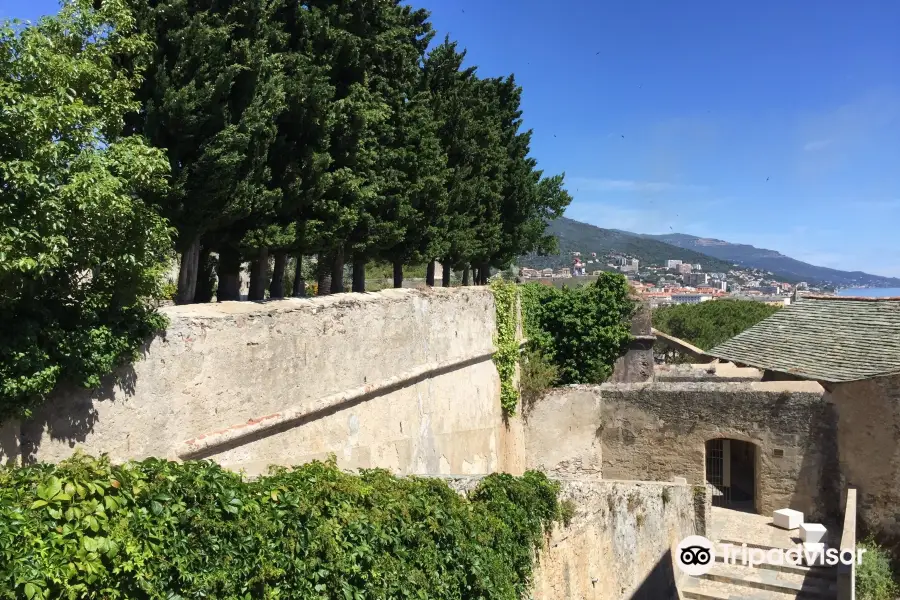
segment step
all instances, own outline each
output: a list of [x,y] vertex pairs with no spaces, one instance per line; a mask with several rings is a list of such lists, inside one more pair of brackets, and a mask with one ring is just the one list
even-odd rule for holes
[[757,589],[735,584],[692,577],[685,577],[679,588],[682,597],[687,600],[793,600],[798,597],[796,593],[783,593]]
[[[837,574],[837,567],[822,566],[818,565],[810,566],[787,564],[779,564],[766,561],[760,564],[756,564],[755,567],[761,569],[766,569],[808,577],[815,577],[832,581],[836,580]],[[759,544],[746,543],[748,548],[756,548],[761,549],[767,552],[777,548],[770,546],[766,546]],[[725,540],[721,540],[715,544],[718,551],[720,544],[728,544],[739,548],[742,543],[740,542]],[[725,558],[721,552],[717,552],[715,559],[719,562],[725,563]],[[744,566],[738,557],[737,564],[740,566]]]
[[738,585],[748,588],[788,594],[794,594],[796,598],[832,600],[836,597],[836,584],[825,579],[780,571],[717,563],[703,578],[713,581]]

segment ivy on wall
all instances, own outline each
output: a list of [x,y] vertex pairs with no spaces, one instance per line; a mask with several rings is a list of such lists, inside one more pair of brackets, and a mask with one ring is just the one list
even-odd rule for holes
[[493,359],[499,375],[501,384],[501,405],[505,414],[510,416],[515,414],[519,399],[519,392],[514,382],[516,368],[519,360],[520,346],[517,338],[518,308],[518,285],[497,278],[491,282],[490,288],[493,292],[496,310],[496,327],[495,344],[496,350]]
[[477,599],[519,600],[531,585],[536,556],[553,524],[571,517],[571,507],[558,501],[559,485],[536,471],[517,477],[499,473],[485,477],[467,497],[462,497],[441,480],[422,478],[397,478],[383,470],[364,470],[355,475],[338,470],[333,461],[311,463],[292,469],[280,468],[252,482],[207,461],[176,463],[153,458],[113,467],[108,460],[79,455],[58,465],[39,464],[16,468],[0,468],[0,598],[38,600],[63,598],[96,599],[214,598],[218,600]]

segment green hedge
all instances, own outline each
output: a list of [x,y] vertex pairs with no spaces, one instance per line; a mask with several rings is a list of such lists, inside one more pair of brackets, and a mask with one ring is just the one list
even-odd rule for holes
[[487,477],[464,499],[439,479],[397,478],[382,470],[366,470],[357,475],[340,472],[333,463],[314,462],[292,470],[282,469],[250,482],[207,461],[178,463],[152,459],[112,467],[108,460],[77,456],[61,464],[0,469],[0,598],[257,599],[520,599],[530,586],[536,552],[554,522],[566,517],[557,497],[559,486],[535,471],[518,478],[500,474]]

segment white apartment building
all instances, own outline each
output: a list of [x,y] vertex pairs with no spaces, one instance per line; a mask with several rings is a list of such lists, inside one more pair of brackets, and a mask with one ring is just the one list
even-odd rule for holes
[[672,294],[671,298],[673,304],[694,304],[712,300],[713,296],[707,294],[691,293],[681,293],[679,294]]

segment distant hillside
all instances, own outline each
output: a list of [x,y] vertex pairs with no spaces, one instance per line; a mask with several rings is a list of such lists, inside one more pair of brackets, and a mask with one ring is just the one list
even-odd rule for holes
[[[631,233],[617,230],[605,229],[563,217],[549,223],[547,231],[559,239],[560,255],[542,257],[533,255],[519,258],[519,265],[535,268],[555,268],[571,265],[571,251],[579,251],[589,259],[591,252],[596,252],[599,258],[610,252],[617,252],[638,258],[642,265],[664,265],[666,260],[677,259],[694,264],[699,263],[705,272],[726,272],[732,268],[732,264],[693,250],[686,249]],[[594,270],[594,265],[587,265],[588,271]]]
[[783,278],[822,284],[827,283],[838,286],[900,287],[900,279],[869,274],[859,271],[849,272],[812,265],[786,256],[774,250],[763,249],[744,244],[735,244],[716,239],[706,238],[677,233],[656,235],[641,234],[645,239],[663,242],[712,256],[716,258],[749,267],[773,272]]

